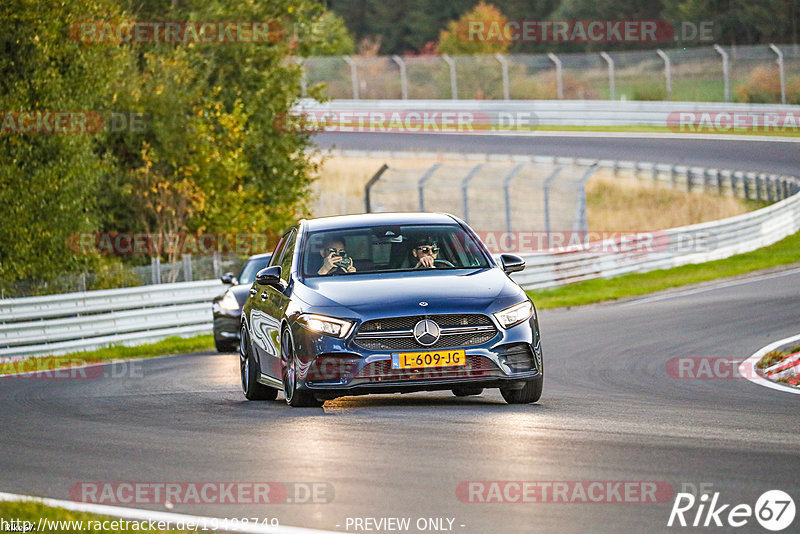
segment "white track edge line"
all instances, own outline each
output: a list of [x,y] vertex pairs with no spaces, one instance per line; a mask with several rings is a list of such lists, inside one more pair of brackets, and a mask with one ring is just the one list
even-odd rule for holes
[[745,377],[750,381],[761,386],[789,393],[800,394],[800,388],[797,388],[780,384],[759,376],[756,372],[756,364],[767,353],[781,346],[795,341],[800,340],[800,335],[795,335],[774,342],[760,349],[739,365],[738,372],[740,375]]
[[[191,522],[196,524],[205,522],[205,525],[224,524],[224,520],[220,518],[197,516],[167,512],[154,511],[89,503],[77,502],[0,492],[0,501],[17,502],[37,502],[49,506],[61,508],[73,511],[84,512],[133,520],[144,521],[169,522],[172,527],[179,522],[186,523]],[[299,527],[285,526],[251,525],[244,526],[240,524],[236,527],[227,526],[223,529],[219,528],[223,532],[233,532],[247,534],[328,534],[336,532]]]
[[797,268],[784,271],[738,279],[725,282],[713,283],[710,285],[693,289],[682,290],[676,291],[671,293],[642,298],[618,304],[620,306],[632,306],[640,304],[665,300],[673,298],[678,298],[729,287],[776,278],[797,274],[800,274],[800,268]]

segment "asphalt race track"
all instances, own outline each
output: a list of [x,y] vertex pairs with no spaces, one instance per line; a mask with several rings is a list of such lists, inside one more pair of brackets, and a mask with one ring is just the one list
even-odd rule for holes
[[369,150],[518,154],[611,159],[704,166],[712,168],[792,174],[800,172],[800,139],[796,142],[782,142],[718,139],[691,139],[669,134],[656,137],[646,134],[586,134],[574,133],[566,136],[537,132],[533,135],[428,134],[400,133],[325,133],[315,135],[316,144],[322,148]]
[[[469,481],[585,482],[598,481],[663,482],[677,492],[689,485],[720,493],[719,502],[754,506],[761,493],[776,488],[791,494],[800,509],[800,396],[764,388],[743,379],[683,379],[668,371],[668,360],[681,357],[723,357],[737,363],[772,341],[800,333],[800,269],[730,283],[716,283],[690,292],[673,292],[662,298],[541,312],[546,375],[542,401],[528,406],[507,406],[495,389],[479,397],[457,398],[446,392],[345,398],[327,402],[323,409],[290,409],[280,396],[276,402],[246,402],[239,388],[238,356],[207,353],[145,360],[135,366],[115,363],[96,379],[0,378],[0,491],[67,499],[74,484],[89,481],[132,482],[250,482],[325,483],[333,492],[327,502],[262,505],[234,504],[176,504],[172,512],[228,517],[278,518],[280,524],[343,531],[349,518],[409,517],[415,533],[417,518],[452,518],[454,533],[697,532],[698,528],[666,528],[675,493],[658,503],[469,503],[458,499],[458,484]],[[797,144],[576,138],[492,138],[409,135],[361,136],[319,136],[319,145],[381,150],[433,150],[571,155],[665,161],[779,172],[797,172]],[[753,518],[735,532],[765,532]],[[164,505],[130,504],[136,508],[164,510]],[[727,526],[701,531],[730,532]],[[799,518],[786,531],[798,531]]]
[[[664,481],[677,491],[685,484],[711,483],[723,503],[754,503],[765,490],[782,489],[797,498],[800,492],[799,396],[768,389],[742,379],[677,379],[666,373],[668,359],[678,356],[723,356],[739,362],[769,342],[797,333],[800,307],[800,270],[764,279],[658,300],[541,312],[546,372],[545,393],[538,405],[506,406],[495,389],[479,397],[459,399],[447,393],[351,397],[328,402],[323,409],[291,409],[282,402],[246,402],[239,390],[237,355],[188,355],[143,361],[139,376],[80,380],[0,379],[0,475],[3,491],[68,499],[71,485],[84,481],[261,481],[329,483],[334,491],[332,502],[315,504],[247,505],[178,505],[171,511],[223,517],[277,517],[282,524],[344,531],[347,517],[412,517],[451,517],[456,532],[664,532],[672,504],[536,503],[493,504],[460,502],[455,491],[462,481]],[[753,519],[741,531],[759,531]]]

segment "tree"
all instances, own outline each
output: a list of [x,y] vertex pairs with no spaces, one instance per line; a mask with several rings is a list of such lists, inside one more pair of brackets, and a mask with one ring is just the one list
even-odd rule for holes
[[508,19],[495,7],[482,1],[472,11],[465,13],[456,21],[452,21],[448,24],[447,29],[441,32],[437,48],[440,53],[447,54],[483,54],[506,53],[512,45],[512,41],[503,33]]

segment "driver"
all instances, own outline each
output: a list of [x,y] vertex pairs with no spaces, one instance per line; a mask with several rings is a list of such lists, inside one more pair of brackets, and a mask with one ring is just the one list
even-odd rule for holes
[[339,238],[328,238],[323,242],[323,246],[319,253],[323,259],[322,266],[318,269],[317,274],[322,275],[326,275],[347,272],[355,272],[356,269],[352,262],[352,258],[348,257],[345,247],[344,239]]
[[417,240],[412,251],[412,255],[417,261],[413,268],[435,268],[435,261],[437,260],[439,249],[438,242],[431,236],[426,236]]

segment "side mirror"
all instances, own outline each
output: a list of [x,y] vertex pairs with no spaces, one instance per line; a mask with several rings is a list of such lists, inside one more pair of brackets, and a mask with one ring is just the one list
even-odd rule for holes
[[500,258],[501,260],[502,267],[505,273],[510,274],[510,273],[522,271],[525,267],[525,260],[518,256],[510,254],[501,254]]
[[232,285],[236,285],[238,282],[235,276],[232,272],[227,272],[219,279],[225,284]]
[[281,267],[276,265],[276,266],[267,267],[259,271],[256,275],[256,283],[263,286],[271,286],[282,287],[281,282],[281,274],[282,270]]

